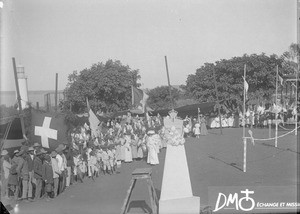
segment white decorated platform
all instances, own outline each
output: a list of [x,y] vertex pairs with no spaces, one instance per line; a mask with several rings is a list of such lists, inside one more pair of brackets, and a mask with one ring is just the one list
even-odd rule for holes
[[[187,214],[200,214],[200,197],[193,196],[188,165],[187,162],[185,148],[184,144],[176,145],[172,145],[168,143],[167,148],[163,176],[161,194],[159,202],[159,213],[162,214],[184,213]],[[170,117],[165,119],[164,123],[166,130],[175,130],[171,127],[175,127],[177,132],[181,134],[182,132],[183,121],[178,119],[171,112]]]

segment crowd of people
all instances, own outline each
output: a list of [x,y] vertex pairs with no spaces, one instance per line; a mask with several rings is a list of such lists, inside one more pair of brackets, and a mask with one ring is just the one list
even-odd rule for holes
[[201,114],[197,117],[199,118],[189,118],[187,115],[186,118],[184,120],[184,125],[183,123],[184,128],[183,129],[184,133],[184,137],[194,137],[199,138],[201,134],[202,135],[206,135],[208,134],[207,127],[207,122],[204,115]]
[[145,160],[149,164],[154,165],[159,164],[158,154],[162,148],[166,147],[163,131],[162,120],[159,116],[150,118],[147,120],[137,117],[133,118],[129,114],[125,120],[120,119],[110,120],[104,125],[103,123],[97,135],[91,132],[90,128],[86,125],[75,128],[71,134],[71,142],[62,142],[53,150],[44,149],[39,143],[32,143],[28,142],[19,149],[14,151],[12,157],[6,149],[1,152],[2,183],[1,192],[1,196],[8,199],[12,199],[20,201],[35,201],[41,199],[45,199],[48,201],[56,197],[72,184],[79,182],[84,182],[85,178],[95,179],[101,175],[109,175],[116,174],[118,169],[124,163],[128,164],[134,161]]
[[[128,113],[127,117],[112,119],[99,125],[97,130],[93,130],[86,124],[74,128],[70,135],[70,142],[60,142],[56,148],[51,150],[42,148],[41,144],[34,142],[28,142],[19,149],[14,151],[12,156],[8,151],[4,150],[1,153],[1,197],[18,200],[29,201],[35,201],[45,197],[47,201],[56,197],[72,184],[79,182],[84,182],[85,177],[93,180],[101,175],[109,175],[116,174],[118,169],[123,164],[128,164],[134,161],[138,161],[143,160],[152,165],[159,164],[158,154],[163,148],[167,147],[167,139],[162,117],[158,114],[157,116],[133,117]],[[184,137],[194,137],[198,138],[202,135],[207,135],[207,118],[199,113],[198,117],[191,118],[187,116],[183,121],[183,131]],[[264,124],[268,117],[263,117],[266,113],[259,109],[263,114],[255,114],[251,109],[247,112],[245,120],[241,120],[241,116],[236,117],[238,126],[242,125],[243,121],[247,124]]]

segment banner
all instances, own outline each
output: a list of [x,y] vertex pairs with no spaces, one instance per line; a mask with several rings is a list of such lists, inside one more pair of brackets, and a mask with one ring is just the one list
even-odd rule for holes
[[53,150],[60,144],[66,144],[68,143],[67,138],[67,131],[68,129],[66,124],[65,123],[65,115],[57,113],[49,113],[38,111],[33,109],[32,112],[32,129],[33,127],[32,137],[33,143],[37,143],[41,144],[43,148],[45,148]]

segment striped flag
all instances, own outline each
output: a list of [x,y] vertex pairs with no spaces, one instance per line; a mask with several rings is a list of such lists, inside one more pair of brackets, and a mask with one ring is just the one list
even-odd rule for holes
[[132,86],[132,104],[133,108],[135,108],[141,114],[145,113],[145,111],[147,100],[149,97],[143,90],[136,88]]

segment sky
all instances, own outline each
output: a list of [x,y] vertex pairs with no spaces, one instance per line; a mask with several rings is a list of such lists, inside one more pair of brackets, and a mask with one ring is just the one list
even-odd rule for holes
[[109,59],[118,60],[123,64],[140,71],[142,88],[152,88],[168,84],[164,57],[167,56],[171,85],[185,84],[188,74],[193,74],[206,62],[213,63],[221,59],[228,59],[245,54],[275,54],[279,55],[288,50],[289,44],[297,42],[296,13],[296,0],[164,0],[90,0],[86,1],[72,0],[3,0],[3,6],[1,13],[1,91],[15,91],[12,60],[15,56],[17,66],[24,66],[29,90],[55,90],[55,76],[58,72],[58,89],[62,90],[66,87],[68,75],[77,70],[78,72],[99,62],[105,62]]

